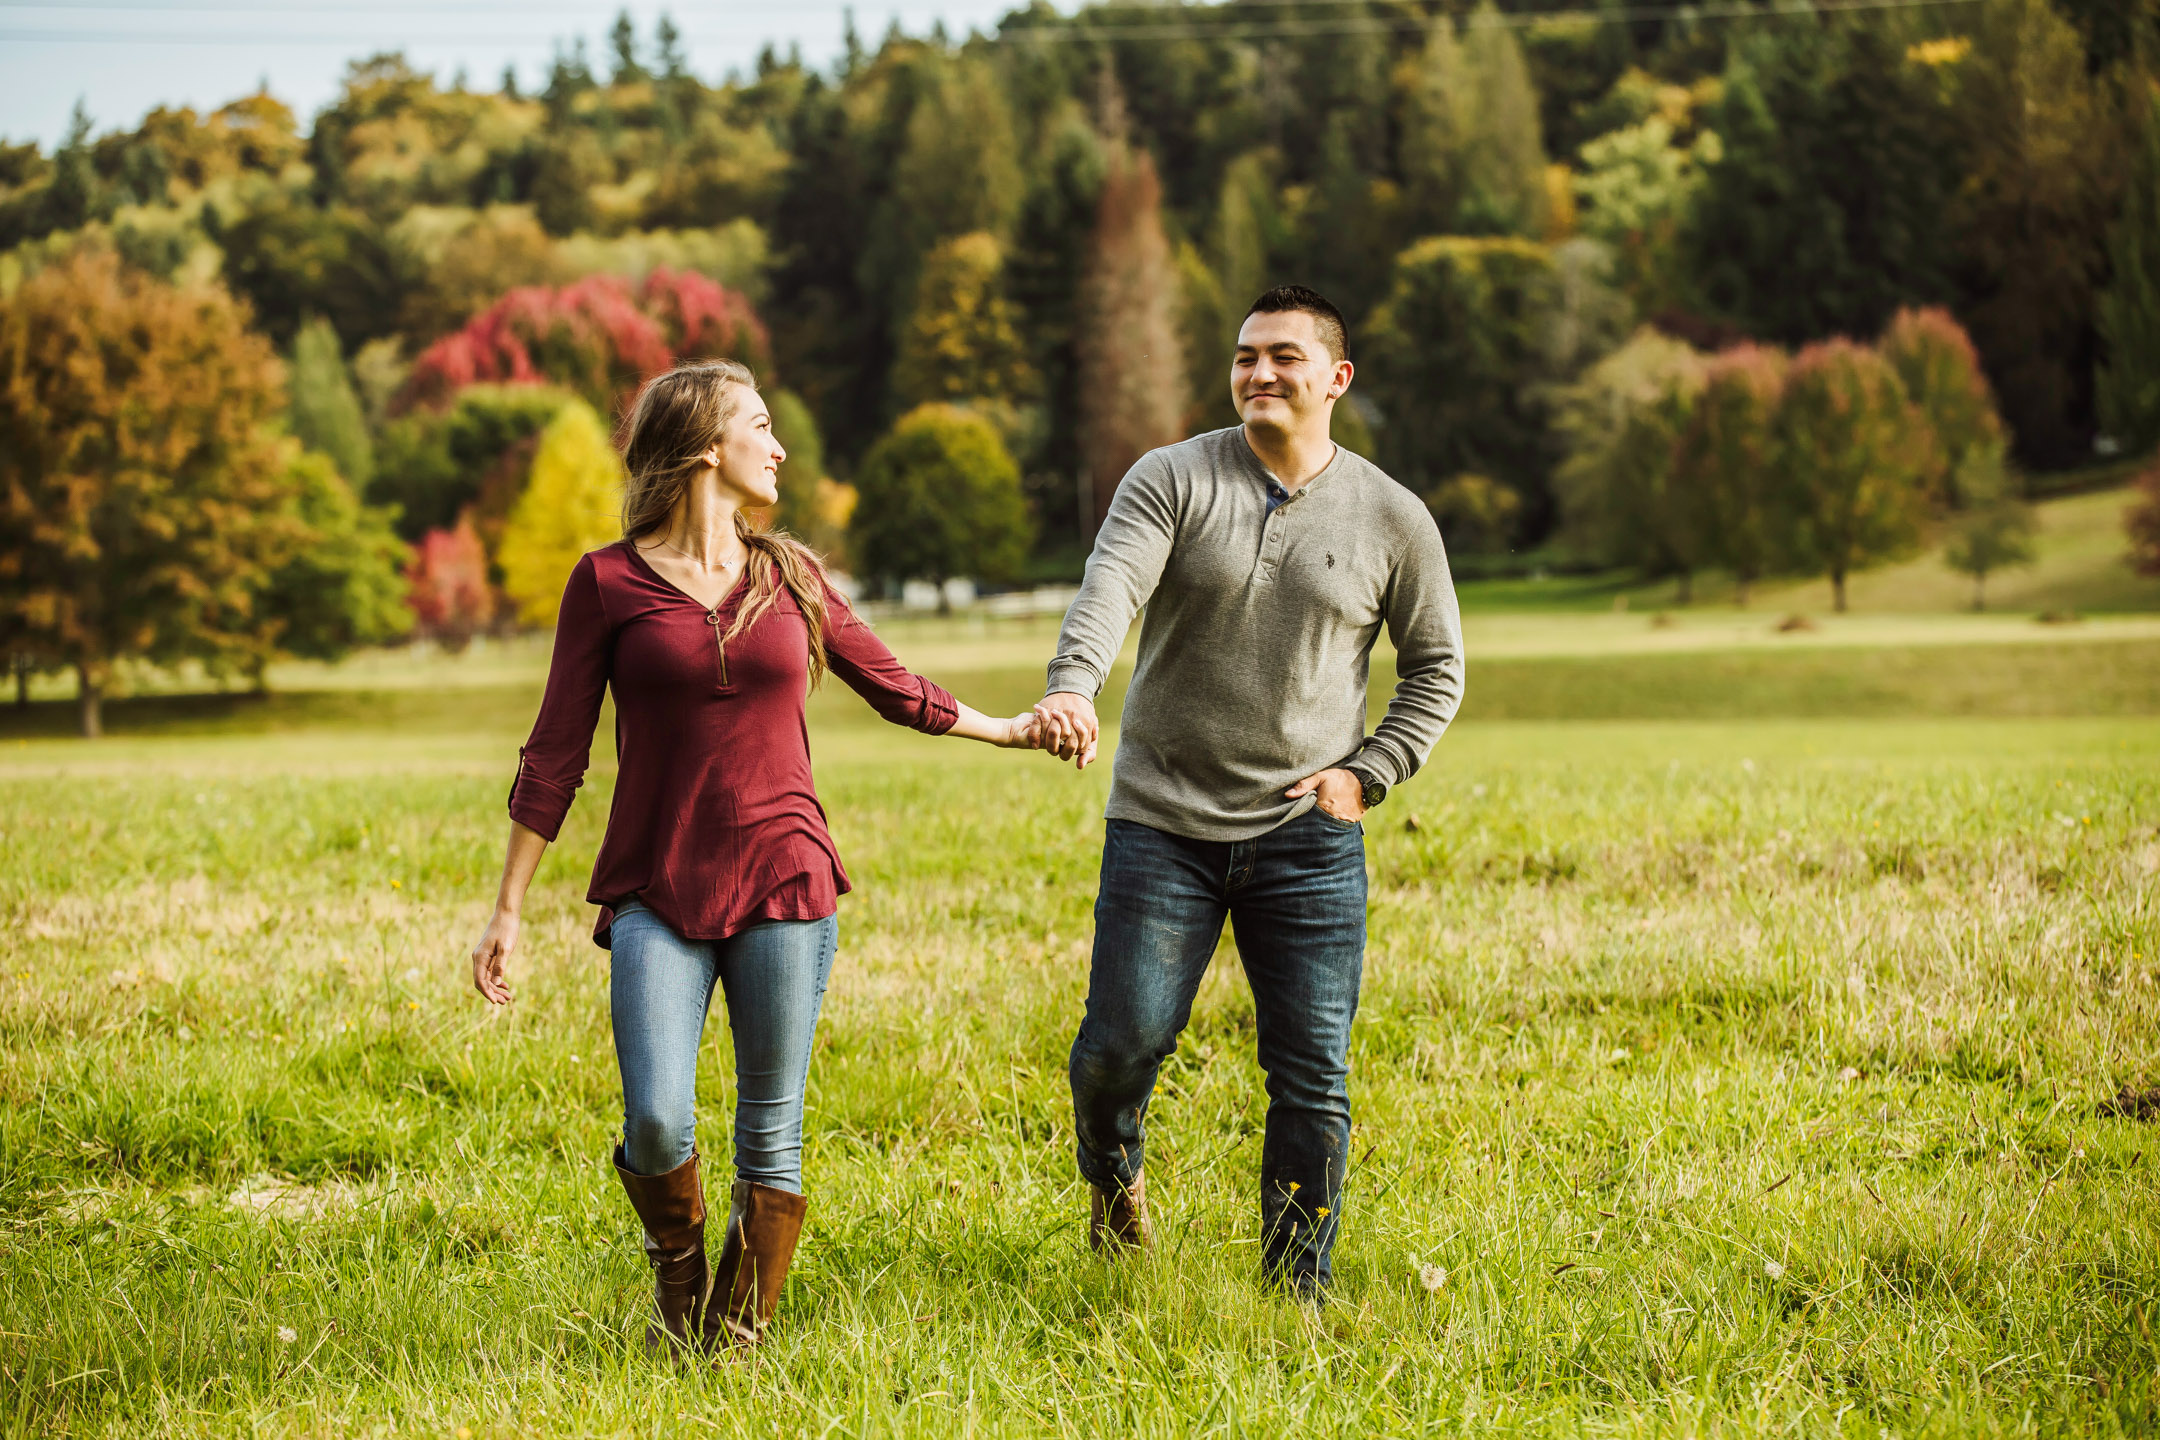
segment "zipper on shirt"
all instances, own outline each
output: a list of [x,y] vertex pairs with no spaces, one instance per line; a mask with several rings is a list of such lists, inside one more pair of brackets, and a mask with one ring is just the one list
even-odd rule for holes
[[720,671],[720,684],[725,687],[728,683],[727,664],[721,630],[721,619],[718,609],[707,611],[706,619],[714,636]]

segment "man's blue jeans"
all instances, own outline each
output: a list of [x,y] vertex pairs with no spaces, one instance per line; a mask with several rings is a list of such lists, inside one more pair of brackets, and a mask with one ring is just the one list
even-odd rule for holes
[[1269,1098],[1260,1174],[1263,1265],[1269,1275],[1309,1294],[1327,1286],[1349,1144],[1348,1045],[1361,982],[1367,891],[1362,826],[1337,820],[1316,807],[1267,834],[1243,842],[1200,842],[1116,818],[1107,822],[1087,1008],[1070,1057],[1080,1172],[1099,1189],[1130,1182],[1144,1164],[1144,1119],[1161,1062],[1174,1051],[1227,916],[1254,996],[1260,1061]]
[[618,908],[612,925],[610,994],[613,1031],[624,1094],[624,1151],[628,1169],[640,1175],[663,1175],[687,1161],[695,1146],[696,1059],[715,982],[724,990],[736,1058],[735,1167],[738,1178],[800,1194],[801,1144],[806,1083],[814,1032],[836,951],[837,919],[761,922],[721,941],[687,941],[634,899]]

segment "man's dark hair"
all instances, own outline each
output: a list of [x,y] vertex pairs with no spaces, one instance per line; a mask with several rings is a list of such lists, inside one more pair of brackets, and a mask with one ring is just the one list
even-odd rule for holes
[[1302,312],[1313,317],[1320,341],[1336,362],[1349,357],[1349,341],[1347,325],[1341,313],[1334,304],[1312,289],[1298,285],[1286,285],[1271,289],[1254,301],[1247,314]]

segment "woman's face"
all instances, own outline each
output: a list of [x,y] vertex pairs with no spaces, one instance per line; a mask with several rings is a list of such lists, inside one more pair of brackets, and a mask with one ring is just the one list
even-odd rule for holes
[[769,411],[761,396],[749,388],[737,386],[735,395],[736,407],[723,438],[706,457],[716,468],[720,488],[746,508],[764,508],[778,500],[777,468],[787,454],[772,433]]

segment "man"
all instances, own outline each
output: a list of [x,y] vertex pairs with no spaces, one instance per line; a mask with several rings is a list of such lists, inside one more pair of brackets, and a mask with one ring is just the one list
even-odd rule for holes
[[[1313,1300],[1326,1289],[1350,1142],[1347,1051],[1363,966],[1366,884],[1361,817],[1423,764],[1458,705],[1463,673],[1458,610],[1441,539],[1426,506],[1373,465],[1330,441],[1331,414],[1353,380],[1343,317],[1323,296],[1291,285],[1256,300],[1239,333],[1230,382],[1242,424],[1147,453],[1121,481],[1066,619],[1039,714],[1048,748],[1085,764],[1098,739],[1094,705],[1136,612],[1146,606],[1137,668],[1127,697],[1107,818],[1088,1003],[1070,1058],[1079,1169],[1092,1188],[1090,1243],[1114,1251],[1148,1244],[1142,1125],[1160,1064],[1174,1050],[1227,915],[1252,989],[1269,1104],[1260,1170],[1264,1273]],[[1397,649],[1400,681],[1380,726],[1366,736],[1368,656],[1383,623]]]

